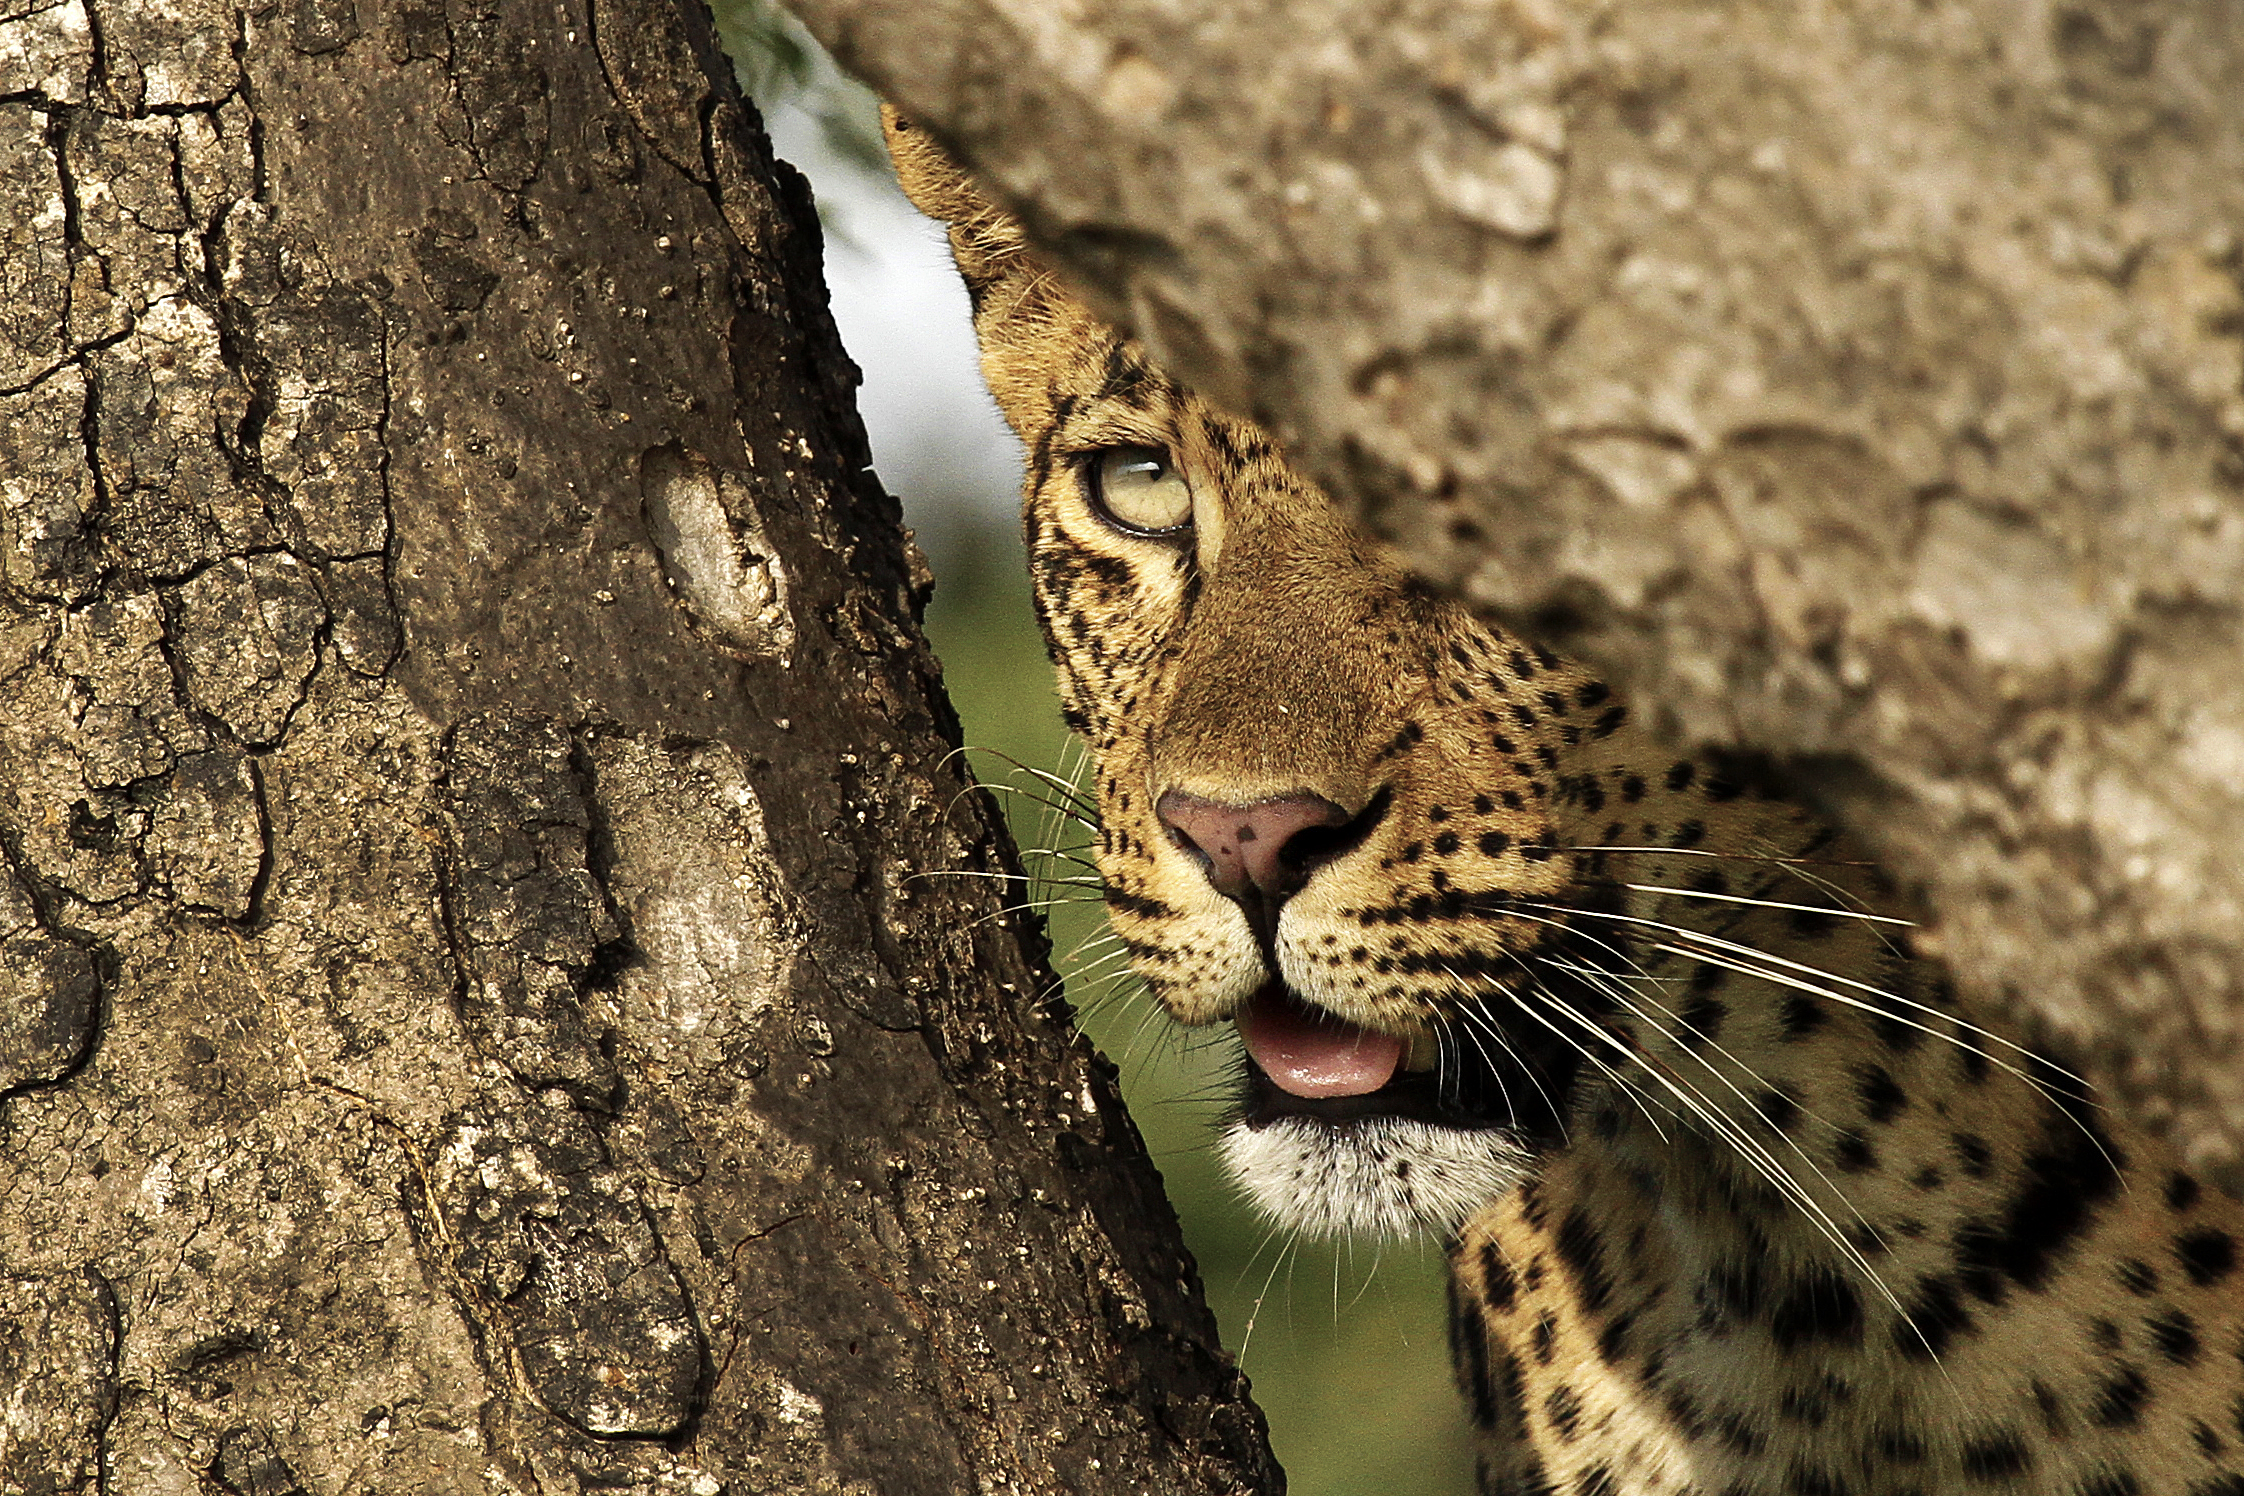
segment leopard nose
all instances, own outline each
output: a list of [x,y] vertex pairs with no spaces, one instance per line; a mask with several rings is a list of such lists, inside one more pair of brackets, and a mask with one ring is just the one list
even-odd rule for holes
[[1274,905],[1299,889],[1315,869],[1347,848],[1335,833],[1350,825],[1352,817],[1341,805],[1305,791],[1240,806],[1171,790],[1157,798],[1156,815],[1178,845],[1198,857],[1215,888],[1230,899],[1245,899],[1252,891]]

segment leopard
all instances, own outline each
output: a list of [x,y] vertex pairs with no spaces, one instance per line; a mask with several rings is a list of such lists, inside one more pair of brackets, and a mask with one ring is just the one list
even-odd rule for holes
[[991,394],[1026,451],[1023,520],[1035,601],[1069,726],[1088,744],[1105,915],[1148,993],[1179,1025],[1236,1029],[1241,1079],[1219,1146],[1238,1187],[1270,1219],[1306,1235],[1435,1236],[1448,1254],[1451,1350],[1485,1496],[1925,1496],[1942,1491],[2087,1496],[2244,1496],[2244,1362],[2238,1205],[1943,974],[1863,841],[1805,805],[1766,764],[1672,746],[1594,672],[1418,580],[1285,456],[1264,427],[1203,399],[1104,319],[930,132],[890,109],[884,128],[906,195],[949,233]]

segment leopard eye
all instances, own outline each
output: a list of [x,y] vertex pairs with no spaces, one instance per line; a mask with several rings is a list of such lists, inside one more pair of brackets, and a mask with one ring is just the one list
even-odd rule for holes
[[1193,499],[1189,486],[1162,449],[1144,446],[1116,446],[1090,454],[1084,468],[1090,503],[1103,519],[1129,534],[1172,537],[1192,525]]

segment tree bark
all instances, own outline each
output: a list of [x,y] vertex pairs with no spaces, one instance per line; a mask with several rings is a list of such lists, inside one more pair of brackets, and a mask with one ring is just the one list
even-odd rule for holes
[[1056,1013],[1036,932],[1007,915],[1011,847],[962,774],[894,504],[872,478],[819,281],[816,223],[799,179],[774,164],[693,0],[308,0],[63,1],[0,9],[0,1334],[0,1492],[1208,1492],[1281,1488],[1112,1079]]
[[2244,690],[2244,79],[2244,9],[2176,0],[1816,4],[1252,1],[1182,8],[1152,0],[790,0],[838,56],[971,160],[1084,292],[1206,392],[1269,425],[1316,475],[1430,576],[1608,668],[1678,738],[1756,751],[1876,838],[1936,924],[1926,935],[1973,990],[2070,1043],[2112,1094],[2234,1182],[2244,1126]]

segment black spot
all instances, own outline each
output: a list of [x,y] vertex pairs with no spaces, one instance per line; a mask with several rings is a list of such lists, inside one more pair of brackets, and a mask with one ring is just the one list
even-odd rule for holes
[[2174,1364],[2185,1366],[2194,1364],[2200,1353],[2200,1342],[2194,1319],[2180,1310],[2168,1307],[2161,1313],[2145,1320],[2145,1328],[2158,1351]]
[[1952,1135],[1952,1145],[1966,1175],[1975,1179],[1983,1179],[1990,1173],[1992,1154],[1987,1142],[1976,1134],[1959,1132]]
[[2029,1381],[2029,1389],[2046,1429],[2054,1435],[2065,1436],[2069,1430],[2069,1422],[2063,1403],[2055,1391],[2038,1378]]
[[1840,915],[1836,912],[1811,909],[1795,909],[1788,913],[1788,924],[1793,934],[1802,938],[1819,939],[1827,937],[1840,925]]
[[1781,1088],[1773,1087],[1762,1092],[1752,1105],[1765,1123],[1779,1132],[1788,1131],[1800,1116],[1799,1104]]
[[2178,1212],[2186,1211],[2193,1207],[2199,1198],[2201,1192],[2199,1184],[2190,1174],[2175,1171],[2167,1180],[2164,1193],[2166,1203],[2171,1210]]
[[1829,1408],[1827,1399],[1813,1389],[1789,1387],[1783,1393],[1779,1406],[1779,1417],[1813,1428],[1822,1426],[1828,1420]]
[[1665,1400],[1666,1408],[1670,1418],[1687,1439],[1697,1440],[1704,1437],[1706,1428],[1704,1415],[1688,1392],[1680,1388],[1669,1390]]
[[1553,1431],[1562,1442],[1572,1442],[1577,1435],[1581,1407],[1579,1399],[1570,1387],[1560,1383],[1546,1395],[1544,1411]]
[[1492,1400],[1488,1375],[1486,1335],[1477,1308],[1464,1298],[1453,1279],[1449,1288],[1449,1343],[1452,1362],[1469,1400],[1471,1420],[1480,1428],[1494,1428],[1498,1411]]
[[1726,803],[1734,800],[1744,793],[1745,786],[1718,773],[1708,775],[1703,783],[1703,792],[1707,800],[1716,803]]
[[[1529,1226],[1540,1231],[1547,1221],[1548,1201],[1537,1182],[1531,1182],[1520,1189],[1518,1196],[1523,1217]],[[1540,1257],[1530,1263],[1528,1285],[1531,1291],[1540,1286]]]
[[1937,1166],[1927,1165],[1917,1170],[1909,1179],[1912,1186],[1921,1191],[1929,1192],[1941,1188],[1945,1181],[1943,1173]]
[[1828,1017],[1824,1008],[1811,995],[1795,992],[1788,995],[1784,1001],[1781,1014],[1782,1036],[1786,1041],[1796,1041],[1811,1035],[1823,1027]]
[[1666,788],[1671,791],[1682,791],[1691,784],[1696,774],[1696,766],[1688,761],[1678,761],[1672,765],[1666,776]]
[[2138,1422],[2143,1404],[2148,1400],[2150,1389],[2140,1370],[2123,1364],[2118,1371],[2097,1386],[2091,1417],[2099,1425],[2105,1427],[2130,1427]]
[[1616,704],[1603,711],[1591,726],[1592,736],[1602,739],[1610,736],[1620,728],[1627,716],[1627,708]]
[[2077,1496],[2140,1496],[2141,1486],[2136,1476],[2129,1470],[2107,1469],[2082,1479],[2076,1488]]
[[1966,1082],[1974,1086],[1984,1084],[1991,1072],[1992,1066],[1989,1056],[1974,1042],[1966,1037],[1958,1051],[1959,1067]]
[[2244,1476],[2233,1473],[2221,1473],[2204,1480],[2193,1482],[2188,1488],[2187,1496],[2244,1496]]
[[1639,803],[1647,791],[1647,784],[1641,776],[1631,773],[1624,776],[1621,782],[1620,789],[1624,802],[1632,804]]
[[1776,1302],[1770,1317],[1770,1334],[1780,1348],[1790,1350],[1816,1341],[1852,1346],[1860,1342],[1864,1325],[1862,1305],[1855,1287],[1833,1272],[1821,1271],[1804,1275]]
[[1853,1174],[1875,1171],[1879,1166],[1879,1158],[1873,1146],[1860,1134],[1851,1130],[1842,1130],[1839,1135],[1833,1149],[1834,1162],[1842,1172]]
[[1881,1428],[1874,1437],[1873,1445],[1877,1452],[1895,1463],[1910,1464],[1922,1463],[1927,1457],[1927,1448],[1921,1436],[1906,1427]]
[[2193,1421],[2191,1432],[2192,1440],[2208,1458],[2217,1457],[2225,1451],[2225,1442],[2217,1432],[2201,1420]]
[[1689,849],[1697,846],[1705,839],[1706,827],[1702,821],[1692,820],[1682,823],[1676,828],[1668,844],[1675,849]]
[[1110,883],[1104,887],[1103,896],[1106,906],[1111,910],[1148,919],[1164,919],[1173,917],[1177,911],[1160,900],[1134,893]]
[[1513,1273],[1495,1243],[1483,1242],[1479,1255],[1484,1300],[1491,1308],[1506,1312],[1513,1307],[1516,1296],[1516,1283]]
[[1595,1465],[1583,1472],[1577,1479],[1575,1487],[1575,1496],[1618,1496],[1619,1489],[1609,1469],[1603,1465]]
[[2215,1228],[2201,1228],[2175,1236],[2172,1245],[2173,1255],[2194,1284],[2200,1287],[2209,1286],[2228,1277],[2236,1267],[2236,1243],[2228,1233]]
[[1723,1411],[1714,1415],[1713,1420],[1721,1442],[1736,1453],[1750,1458],[1759,1456],[1766,1447],[1766,1438],[1736,1411]]
[[1555,1355],[1556,1318],[1552,1313],[1546,1311],[1538,1318],[1531,1335],[1531,1350],[1538,1364],[1549,1366]]
[[1701,994],[1690,999],[1679,1017],[1685,1039],[1711,1043],[1718,1039],[1728,1011],[1726,1005],[1717,998]]
[[2119,1263],[2115,1271],[2115,1276],[2121,1285],[2136,1296],[2146,1296],[2158,1290],[2160,1279],[2156,1270],[2140,1258],[2128,1258]]
[[1573,1272],[1579,1301],[1587,1312],[1594,1313],[1603,1306],[1610,1294],[1611,1284],[1604,1264],[1601,1238],[1586,1212],[1578,1208],[1570,1211],[1557,1236],[1559,1254]]
[[1445,857],[1454,855],[1460,848],[1460,839],[1456,833],[1446,831],[1439,834],[1434,840],[1433,847],[1436,854]]
[[2019,1171],[2019,1182],[1996,1233],[1974,1246],[1985,1246],[1984,1256],[1965,1254],[1959,1239],[1959,1256],[2001,1272],[2024,1289],[2040,1291],[2046,1284],[2054,1262],[2065,1254],[2119,1187],[2118,1156],[2083,1103],[2058,1101],[2051,1108],[2039,1146],[2024,1159]]
[[1759,1315],[1762,1296],[1762,1282],[1758,1264],[1750,1259],[1742,1262],[1717,1264],[1707,1272],[1700,1289],[1700,1300],[1714,1313],[1717,1323],[1727,1319],[1750,1321]]
[[1892,1334],[1897,1348],[1908,1359],[1920,1361],[1938,1359],[1957,1336],[1975,1330],[1975,1322],[1955,1282],[1945,1276],[1926,1275],[1919,1282]]
[[2023,1472],[2031,1463],[2031,1451],[2021,1438],[2012,1431],[2002,1430],[1965,1442],[1961,1452],[1961,1468],[1966,1478],[1983,1482],[2007,1479]]
[[1883,1066],[1867,1065],[1856,1072],[1857,1094],[1861,1101],[1866,1119],[1875,1124],[1888,1124],[1908,1106],[1908,1097]]
[[1609,1321],[1599,1335],[1598,1348],[1601,1359],[1609,1365],[1618,1364],[1627,1354],[1627,1336],[1634,1323],[1634,1314],[1621,1314]]
[[1845,1489],[1826,1469],[1802,1462],[1794,1464],[1789,1473],[1785,1490],[1797,1496],[1845,1496]]
[[1506,833],[1499,831],[1490,831],[1479,836],[1477,846],[1482,855],[1493,859],[1501,857],[1510,846],[1510,838]]

